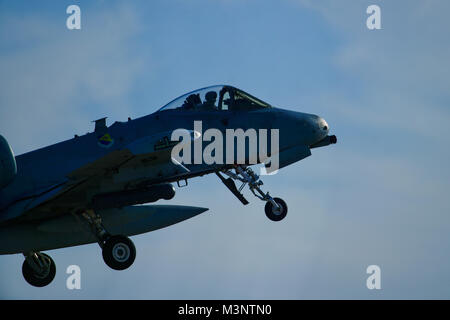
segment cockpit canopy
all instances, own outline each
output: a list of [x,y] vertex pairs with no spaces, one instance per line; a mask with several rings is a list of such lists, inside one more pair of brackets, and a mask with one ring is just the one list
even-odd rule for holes
[[242,111],[247,110],[247,111],[266,108],[270,108],[270,105],[237,88],[230,86],[220,85],[218,86],[211,86],[193,91],[179,97],[170,102],[158,110],[158,112],[169,110],[192,111]]

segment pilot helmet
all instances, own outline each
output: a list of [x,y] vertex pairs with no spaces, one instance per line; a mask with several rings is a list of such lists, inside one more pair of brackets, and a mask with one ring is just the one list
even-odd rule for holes
[[209,102],[213,102],[215,101],[217,97],[217,93],[214,91],[211,91],[207,92],[205,96],[205,100]]

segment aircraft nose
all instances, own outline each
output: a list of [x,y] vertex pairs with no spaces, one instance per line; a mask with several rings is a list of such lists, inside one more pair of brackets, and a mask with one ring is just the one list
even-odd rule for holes
[[[287,111],[287,110],[283,113],[287,116],[280,119],[285,122],[280,123],[281,127],[285,126],[290,128],[289,131],[291,133],[296,132],[299,134],[292,136],[293,141],[300,138],[302,144],[312,145],[322,140],[327,137],[330,130],[328,123],[321,117],[317,115],[313,114],[299,112]],[[289,143],[293,142],[290,139]]]
[[314,136],[311,137],[314,142],[320,141],[321,140],[328,136],[329,130],[329,126],[327,122],[322,117],[315,115],[309,115],[308,119],[309,127],[311,128],[312,134]]
[[315,115],[310,115],[309,120],[309,122],[314,131],[322,135],[323,134],[327,135],[329,131],[329,127],[327,122],[322,117]]
[[324,132],[326,132],[327,135],[329,131],[329,128],[328,123],[325,121],[326,120],[320,117],[318,117],[319,119],[317,121],[319,129],[320,130]]

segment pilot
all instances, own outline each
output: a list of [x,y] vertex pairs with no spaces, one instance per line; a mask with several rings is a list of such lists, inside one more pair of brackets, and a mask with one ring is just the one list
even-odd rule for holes
[[182,104],[182,108],[189,109],[193,109],[202,104],[199,94],[190,94],[186,99],[183,105]]
[[201,107],[199,109],[203,111],[213,111],[217,110],[217,108],[215,104],[217,97],[217,93],[214,91],[208,91],[205,96],[205,100]]

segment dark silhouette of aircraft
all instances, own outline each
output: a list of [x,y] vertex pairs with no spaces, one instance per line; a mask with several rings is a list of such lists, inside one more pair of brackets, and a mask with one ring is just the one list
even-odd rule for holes
[[[57,270],[52,259],[41,251],[99,242],[105,264],[116,270],[126,269],[135,261],[136,249],[128,237],[166,227],[205,212],[208,208],[174,205],[147,205],[162,199],[169,200],[175,196],[174,183],[187,185],[188,179],[214,172],[230,191],[244,204],[248,203],[241,191],[246,184],[255,196],[266,202],[265,213],[270,220],[279,221],[286,216],[288,208],[284,201],[263,192],[261,179],[251,168],[251,164],[264,163],[270,172],[299,161],[311,155],[311,149],[336,143],[336,137],[328,135],[329,125],[319,116],[276,108],[239,89],[227,85],[208,87],[188,93],[174,100],[154,113],[138,119],[115,123],[108,127],[105,118],[95,121],[94,132],[14,157],[6,138],[0,137],[0,254],[23,254],[25,258],[22,269],[24,278],[30,285],[41,287],[51,283]],[[244,136],[232,136],[233,141],[241,139],[242,145],[219,141],[222,137],[228,138],[227,132],[239,132]],[[189,135],[178,142],[173,140],[173,133],[178,129],[182,129]],[[224,161],[198,161],[195,157],[209,155],[217,160],[220,152]],[[174,151],[176,147],[184,147],[177,155]],[[201,121],[201,131],[194,126]],[[237,189],[235,181],[243,182]],[[207,142],[216,143],[213,149]]]

